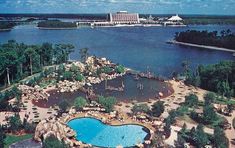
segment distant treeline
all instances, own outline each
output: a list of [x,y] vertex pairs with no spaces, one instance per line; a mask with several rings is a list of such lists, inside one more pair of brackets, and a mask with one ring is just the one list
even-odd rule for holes
[[77,27],[76,23],[72,22],[63,22],[59,20],[45,20],[47,21],[42,21],[38,23],[38,27],[51,28],[75,28]]
[[175,38],[176,41],[181,42],[196,44],[210,46],[222,47],[223,48],[234,49],[235,51],[235,35],[228,29],[229,30],[224,30],[219,33],[216,31],[210,32],[206,31],[188,30],[184,32],[176,33]]
[[0,29],[12,29],[16,24],[12,22],[0,22]]
[[235,23],[235,18],[205,18],[201,17],[203,18],[185,18],[184,20],[184,24],[189,25],[201,25],[199,24],[203,25],[212,24],[229,25],[234,25]]

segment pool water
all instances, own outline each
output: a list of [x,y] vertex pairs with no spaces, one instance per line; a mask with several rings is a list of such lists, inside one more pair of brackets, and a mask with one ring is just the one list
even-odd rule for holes
[[139,143],[143,143],[148,134],[144,128],[143,126],[137,125],[131,125],[113,126],[107,125],[101,122],[101,121],[94,118],[78,118],[68,122],[68,126],[74,130],[77,134],[76,138],[78,141],[82,141],[83,143],[90,144],[94,146],[103,147],[115,147],[120,145],[124,147],[130,147],[134,146]]

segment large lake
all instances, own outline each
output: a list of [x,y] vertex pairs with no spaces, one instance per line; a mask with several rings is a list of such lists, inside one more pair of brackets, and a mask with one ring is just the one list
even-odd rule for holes
[[148,66],[151,72],[164,76],[170,76],[173,71],[180,71],[182,61],[189,60],[193,68],[200,64],[209,64],[218,62],[222,60],[235,60],[231,53],[226,52],[209,50],[197,48],[180,46],[178,45],[167,44],[166,41],[173,39],[175,32],[178,32],[190,29],[214,31],[215,30],[220,31],[226,29],[230,29],[235,33],[235,26],[223,25],[202,25],[183,27],[133,27],[111,28],[82,28],[75,30],[41,30],[32,25],[25,25],[23,26],[18,26],[10,32],[0,32],[0,43],[4,43],[8,40],[13,39],[19,42],[23,42],[31,44],[47,42],[58,43],[70,43],[74,44],[76,48],[75,52],[71,56],[72,59],[79,59],[79,49],[81,48],[88,47],[90,53],[101,57],[106,57],[111,60],[136,70],[142,71],[146,71]]

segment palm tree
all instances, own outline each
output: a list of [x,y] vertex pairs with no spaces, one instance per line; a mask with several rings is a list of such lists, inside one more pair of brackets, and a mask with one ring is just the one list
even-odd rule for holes
[[32,76],[33,72],[33,62],[32,57],[35,53],[35,50],[33,48],[29,47],[30,48],[27,48],[25,52],[27,52],[25,53],[29,56],[30,62],[30,73]]
[[81,51],[79,52],[81,57],[81,60],[84,64],[88,56],[88,48],[83,48],[79,50]]

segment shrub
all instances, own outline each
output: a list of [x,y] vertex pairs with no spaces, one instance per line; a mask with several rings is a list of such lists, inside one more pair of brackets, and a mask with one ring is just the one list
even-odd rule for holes
[[77,97],[74,102],[74,107],[75,105],[76,109],[80,109],[86,105],[87,105],[87,100],[82,97]]
[[148,105],[146,104],[135,104],[132,109],[132,111],[135,115],[136,114],[139,112],[148,113],[149,111],[150,110]]
[[151,112],[153,116],[158,117],[163,113],[165,108],[164,107],[164,102],[163,101],[159,101],[155,103],[154,103],[152,107],[152,111]]
[[100,96],[98,99],[98,103],[99,103],[104,107],[106,112],[110,112],[114,109],[113,108],[116,103],[116,98],[114,97],[106,97]]

